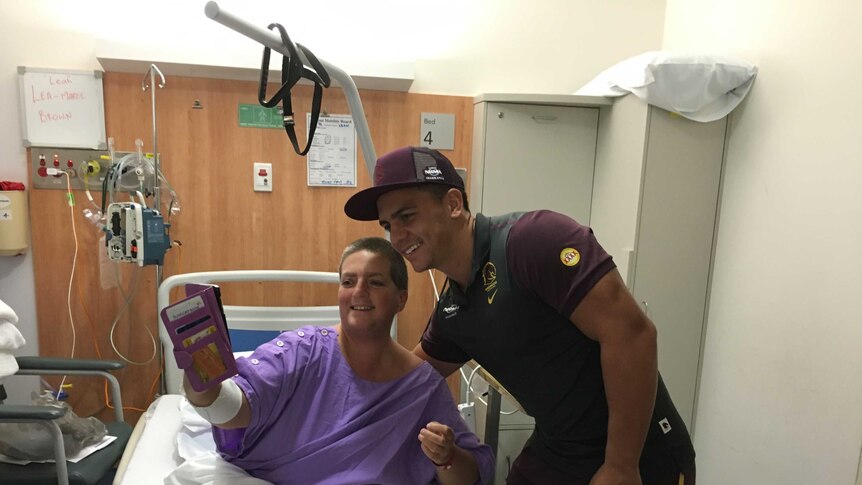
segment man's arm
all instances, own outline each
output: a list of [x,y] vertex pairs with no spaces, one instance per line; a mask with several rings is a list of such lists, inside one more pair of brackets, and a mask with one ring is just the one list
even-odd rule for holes
[[453,373],[463,366],[463,363],[456,363],[441,361],[430,356],[422,349],[421,342],[413,348],[413,353],[424,360],[428,362],[445,378],[449,377]]
[[609,411],[608,438],[604,463],[590,483],[609,483],[612,477],[615,483],[640,484],[638,463],[647,434],[654,405],[657,383],[657,346],[655,326],[641,310],[625,286],[618,272],[615,268],[599,280],[571,314],[570,319],[586,336],[597,341],[601,350],[601,364]]

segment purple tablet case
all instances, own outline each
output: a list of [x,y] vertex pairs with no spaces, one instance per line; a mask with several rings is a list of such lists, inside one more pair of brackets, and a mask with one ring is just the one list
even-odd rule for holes
[[188,284],[185,288],[187,297],[161,310],[160,316],[174,344],[174,354],[178,367],[184,370],[191,386],[196,391],[204,391],[237,374],[236,363],[232,353],[218,286],[208,285]]

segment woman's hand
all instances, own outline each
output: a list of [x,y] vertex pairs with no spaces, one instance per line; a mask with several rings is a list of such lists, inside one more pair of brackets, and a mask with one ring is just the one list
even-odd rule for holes
[[480,478],[477,461],[470,452],[455,445],[455,434],[452,428],[446,425],[432,421],[420,430],[419,437],[421,448],[431,462],[437,466],[436,472],[437,482],[443,485],[466,485],[475,483]]
[[437,466],[450,466],[454,454],[455,438],[454,431],[449,426],[436,422],[431,421],[419,432],[419,439],[423,451],[430,460]]

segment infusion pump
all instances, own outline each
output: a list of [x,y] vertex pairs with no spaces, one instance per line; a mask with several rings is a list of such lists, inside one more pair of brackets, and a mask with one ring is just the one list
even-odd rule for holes
[[134,202],[113,203],[108,206],[106,226],[105,225],[107,251],[109,258],[113,260],[128,262],[136,262],[138,266],[157,264],[163,264],[164,254],[171,247],[167,231],[167,226],[158,211]]

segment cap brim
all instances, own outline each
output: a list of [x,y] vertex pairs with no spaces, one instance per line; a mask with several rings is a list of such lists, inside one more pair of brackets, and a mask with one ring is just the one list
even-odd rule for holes
[[415,186],[423,184],[423,182],[408,182],[371,187],[354,194],[345,204],[344,211],[347,216],[355,220],[366,221],[379,220],[379,215],[377,205],[377,201],[379,197],[393,190]]

